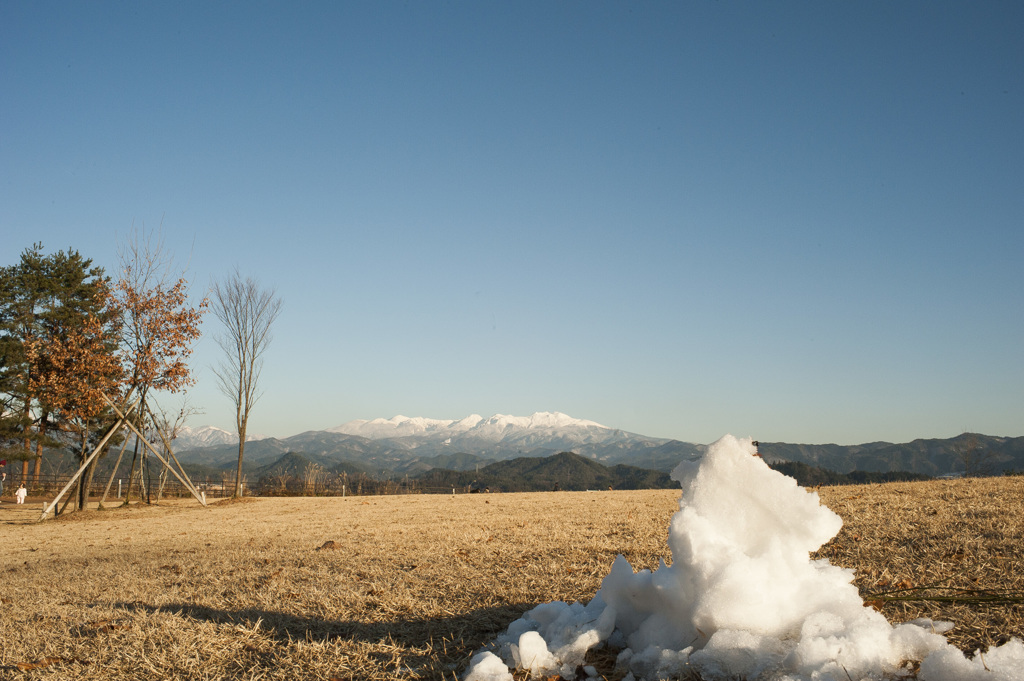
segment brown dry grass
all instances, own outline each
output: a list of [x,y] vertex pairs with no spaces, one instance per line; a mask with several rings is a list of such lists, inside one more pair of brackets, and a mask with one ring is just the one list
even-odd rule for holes
[[[463,670],[469,656],[529,607],[551,600],[591,598],[617,552],[625,553],[637,565],[653,567],[664,550],[668,522],[678,494],[664,491],[494,495],[258,499],[248,503],[218,504],[206,510],[187,503],[88,513],[42,524],[0,525],[0,568],[8,601],[0,604],[0,665],[15,677],[61,679],[209,678],[324,679],[450,678]],[[30,672],[17,672],[16,664],[55,659],[54,663]],[[316,550],[330,540],[335,547]]]
[[967,653],[1003,643],[1010,637],[1024,638],[1024,476],[823,488],[819,490],[822,501],[845,520],[840,534],[817,553],[835,564],[856,569],[855,581],[862,595],[895,623],[921,617],[951,621],[957,626],[946,637]]
[[[469,657],[529,607],[553,600],[590,600],[618,552],[638,568],[654,568],[665,554],[668,520],[677,507],[678,491],[647,491],[486,495],[262,499],[200,508],[189,501],[79,514],[37,524],[38,506],[0,505],[0,679],[452,679],[463,672]],[[822,499],[848,521],[841,535],[821,551],[836,563],[859,569],[858,584],[865,592],[908,580],[915,586],[953,577],[956,586],[1020,592],[1022,478],[822,489]],[[882,610],[894,621],[925,615],[957,621],[952,639],[963,648],[1023,635],[1020,604],[976,605],[887,601]]]

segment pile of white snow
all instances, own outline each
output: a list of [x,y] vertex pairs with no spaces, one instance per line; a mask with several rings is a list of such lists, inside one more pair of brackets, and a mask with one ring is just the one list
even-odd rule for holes
[[770,469],[755,453],[752,441],[726,436],[711,446],[701,461],[681,463],[672,474],[682,485],[680,508],[671,521],[669,540],[673,565],[636,573],[620,554],[590,604],[556,602],[539,605],[511,624],[489,649],[474,655],[464,681],[511,681],[510,668],[529,669],[533,677],[556,675],[575,680],[580,667],[589,678],[597,678],[597,670],[583,665],[588,649],[605,645],[621,650],[616,663],[627,681],[676,678],[695,671],[704,679],[765,679],[793,681],[845,681],[913,677],[913,662],[921,661],[916,678],[926,681],[1006,681],[1024,679],[1024,646],[1018,638],[969,660],[942,636],[953,624],[923,620],[892,626],[880,613],[864,605],[852,580],[854,571],[809,558],[811,553],[838,533],[843,520],[819,502],[817,494],[799,487],[793,479]]

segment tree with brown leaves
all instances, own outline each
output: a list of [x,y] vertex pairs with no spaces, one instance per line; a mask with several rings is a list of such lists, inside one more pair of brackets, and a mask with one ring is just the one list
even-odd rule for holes
[[[37,368],[30,380],[30,388],[53,413],[62,432],[78,444],[72,449],[83,463],[90,452],[90,436],[100,431],[109,419],[110,412],[105,396],[119,394],[123,372],[116,350],[116,320],[110,311],[110,300],[105,287],[101,287],[102,304],[99,313],[88,313],[81,319],[68,318],[50,326],[47,340],[32,338],[25,342],[27,360]],[[95,464],[94,460],[79,480],[77,508],[84,509]]]
[[[194,306],[190,301],[189,284],[184,271],[173,276],[173,259],[165,249],[158,234],[133,231],[120,248],[121,274],[113,288],[120,321],[120,340],[125,376],[124,396],[137,395],[142,397],[140,416],[149,413],[147,401],[150,391],[181,392],[194,383],[187,360],[192,353],[192,343],[199,338],[202,318],[208,307],[208,300],[204,299]],[[136,442],[129,480],[131,480],[139,453],[139,441]],[[145,430],[145,423],[141,420],[135,424],[141,430]]]

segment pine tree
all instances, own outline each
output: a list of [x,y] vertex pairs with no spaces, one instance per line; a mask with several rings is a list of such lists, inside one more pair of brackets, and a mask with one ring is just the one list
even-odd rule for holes
[[[109,305],[109,283],[102,268],[93,266],[92,261],[71,250],[45,255],[41,243],[23,251],[19,264],[0,269],[0,385],[5,407],[0,425],[0,434],[10,458],[22,459],[22,482],[27,481],[29,460],[35,458],[37,479],[43,447],[55,445],[55,435],[65,440],[68,434],[80,434],[73,418],[69,419],[67,398],[60,396],[55,387],[63,372],[75,368],[67,364],[86,349],[112,356],[117,349],[109,333],[116,320]],[[104,415],[101,411],[89,417],[95,420]]]

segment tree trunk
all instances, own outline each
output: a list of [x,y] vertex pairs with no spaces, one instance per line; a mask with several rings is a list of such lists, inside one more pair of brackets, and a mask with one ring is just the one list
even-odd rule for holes
[[[151,495],[152,481],[152,476],[150,468],[149,452],[148,447],[144,444],[142,449],[141,456],[140,481],[144,481],[145,495],[145,500],[148,505],[152,503]],[[146,434],[146,411],[147,405],[146,390],[143,390],[138,413],[137,426],[140,432]]]
[[47,429],[47,415],[45,411],[40,419],[39,430],[39,439],[37,442],[32,481],[33,486],[38,484],[41,474],[41,463],[44,449],[43,442],[46,438],[45,434]]
[[43,446],[40,441],[37,445],[37,449],[32,480],[32,486],[37,486],[41,475],[41,463],[43,455]]
[[237,498],[241,496],[242,490],[241,486],[242,478],[242,470],[245,440],[246,423],[242,423],[239,429],[239,451],[235,487],[233,496]]
[[135,471],[136,463],[138,459],[139,449],[139,440],[136,435],[134,446],[133,456],[128,478],[128,484],[125,493],[125,497],[122,506],[126,506],[129,504],[131,488]]
[[142,454],[140,474],[145,490],[145,500],[147,504],[152,504],[151,494],[152,480],[148,450],[148,448],[143,447]]
[[89,495],[96,465],[97,462],[94,459],[83,473],[83,480],[81,489],[80,510],[85,510],[87,507]]
[[[85,470],[79,480],[77,510],[84,510],[87,508],[89,487],[92,476],[92,472],[95,462],[94,460]],[[87,456],[88,446],[88,431],[82,434],[81,447],[79,456],[82,463]]]
[[[26,424],[23,430],[23,443],[26,457],[31,452],[31,421],[29,420],[31,416],[31,406],[28,402],[24,407],[22,415]],[[27,485],[29,473],[29,460],[26,458],[22,461],[21,484]]]

